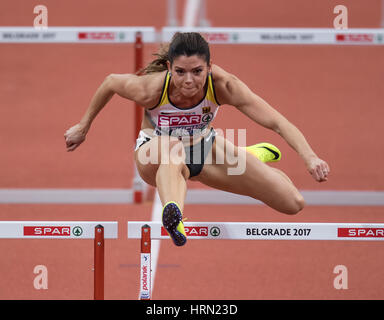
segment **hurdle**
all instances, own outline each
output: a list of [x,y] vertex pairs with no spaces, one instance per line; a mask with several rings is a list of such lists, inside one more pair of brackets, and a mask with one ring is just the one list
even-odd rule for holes
[[117,222],[107,221],[22,221],[0,221],[0,239],[88,239],[94,239],[94,300],[104,300],[104,239],[117,239],[118,233]]
[[[194,222],[190,221],[184,223],[185,230],[188,240],[299,240],[325,240],[332,241],[336,240],[375,241],[384,241],[384,224],[354,223],[282,223],[260,222]],[[170,239],[166,231],[161,222],[154,221],[150,222],[146,221],[128,221],[128,239],[141,239],[141,253],[140,300],[149,300],[151,296],[151,240],[161,240]]]

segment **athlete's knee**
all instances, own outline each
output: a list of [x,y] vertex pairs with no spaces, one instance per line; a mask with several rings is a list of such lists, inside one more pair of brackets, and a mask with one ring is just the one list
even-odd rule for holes
[[305,201],[303,197],[299,192],[297,195],[293,196],[289,204],[284,211],[284,213],[292,215],[299,213],[305,206]]
[[164,170],[170,172],[178,172],[187,180],[189,177],[189,170],[185,163],[185,152],[183,144],[178,140],[170,140],[167,147],[162,147],[161,160],[159,166],[160,171]]
[[148,184],[154,186],[156,186],[155,176],[158,169],[158,165],[153,164],[149,163],[145,165],[141,163],[139,158],[138,160],[136,157],[136,167],[139,174],[142,179]]
[[160,164],[157,171],[155,176],[156,182],[157,184],[157,180],[161,177],[168,176],[166,177],[173,176],[180,176],[184,178],[184,180],[188,180],[190,175],[190,173],[188,167],[182,162],[181,162],[177,164],[170,162],[166,164]]

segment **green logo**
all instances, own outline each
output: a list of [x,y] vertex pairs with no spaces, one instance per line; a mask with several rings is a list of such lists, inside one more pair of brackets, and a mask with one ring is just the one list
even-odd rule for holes
[[74,227],[72,232],[74,236],[78,237],[82,235],[83,233],[83,231],[81,227],[80,226],[76,226]]
[[210,230],[210,234],[214,237],[216,237],[220,235],[220,229],[217,227],[212,227]]

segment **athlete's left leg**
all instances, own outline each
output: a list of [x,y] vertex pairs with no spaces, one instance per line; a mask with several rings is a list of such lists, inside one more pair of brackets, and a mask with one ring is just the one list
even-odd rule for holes
[[[277,211],[289,214],[294,214],[300,211],[304,206],[304,200],[301,194],[286,175],[282,171],[270,167],[253,156],[246,152],[239,152],[239,148],[221,136],[217,136],[212,148],[212,164],[206,163],[201,173],[192,179],[199,181],[207,185],[217,189],[238,194],[250,196],[263,202]],[[227,154],[232,154],[238,158],[238,163],[233,165],[228,158]],[[233,173],[233,169],[243,163],[244,168],[240,174]],[[217,163],[219,159],[225,159],[223,164]]]

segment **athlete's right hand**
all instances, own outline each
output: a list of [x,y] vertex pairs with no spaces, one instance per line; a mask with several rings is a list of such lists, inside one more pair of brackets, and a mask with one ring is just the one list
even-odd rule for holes
[[73,151],[85,140],[87,132],[87,130],[84,126],[80,124],[76,124],[76,125],[68,129],[64,135],[65,140],[67,149],[68,152]]

